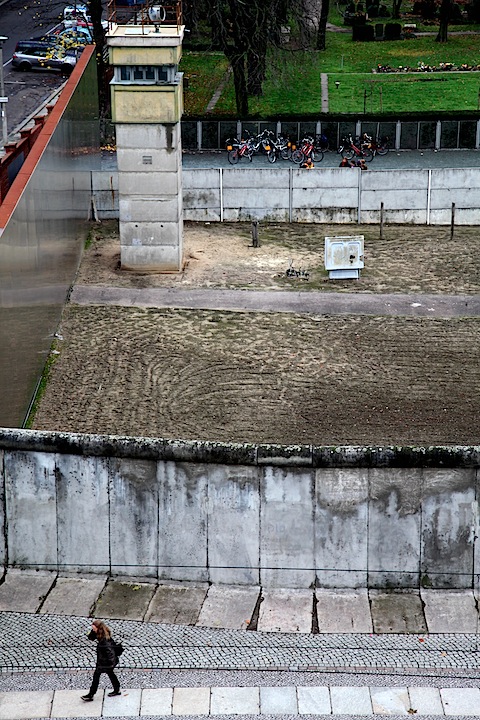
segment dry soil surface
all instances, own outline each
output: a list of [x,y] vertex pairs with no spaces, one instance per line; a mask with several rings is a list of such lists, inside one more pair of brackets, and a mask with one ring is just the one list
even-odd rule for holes
[[[47,386],[32,426],[38,429],[237,442],[394,445],[475,444],[480,443],[478,390],[479,386],[480,327],[478,318],[435,318],[302,315],[275,313],[130,308],[67,305]],[[479,252],[479,228],[458,228],[452,241],[449,228],[387,227],[381,241],[378,227],[278,225],[259,226],[261,248],[251,248],[250,225],[187,225],[185,231],[185,272],[169,275],[126,273],[119,269],[119,241],[114,223],[92,227],[91,240],[78,274],[77,283],[129,287],[196,287],[272,289],[286,288],[330,292],[480,293]],[[330,282],[323,269],[324,235],[360,234],[366,237],[365,269],[359,281]],[[285,277],[289,264],[309,270],[309,279]]]

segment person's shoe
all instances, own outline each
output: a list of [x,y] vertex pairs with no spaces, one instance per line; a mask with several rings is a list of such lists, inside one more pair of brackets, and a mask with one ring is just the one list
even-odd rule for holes
[[108,693],[108,697],[120,696],[121,694],[121,692],[119,691],[112,691]]
[[84,701],[93,701],[94,698],[90,695],[88,694],[80,697]]

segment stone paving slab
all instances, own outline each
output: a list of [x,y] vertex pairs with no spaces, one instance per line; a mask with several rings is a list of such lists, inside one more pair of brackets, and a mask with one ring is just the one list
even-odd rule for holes
[[151,715],[169,715],[172,713],[173,693],[173,688],[158,688],[154,689],[145,689],[142,691],[140,715],[146,716]]
[[141,699],[142,691],[139,689],[126,689],[128,690],[123,690],[121,696],[109,697],[107,693],[105,695],[102,714],[103,717],[138,717],[140,713]]
[[0,693],[0,720],[33,720],[37,718],[149,717],[182,716],[238,716],[275,715],[356,716],[395,715],[480,717],[480,688],[395,687],[343,686],[309,686],[167,687],[149,689],[123,689],[121,697],[110,698],[100,689],[92,703],[81,701],[82,690],[64,690]]
[[255,687],[211,687],[211,698],[210,715],[235,715],[239,714],[244,715],[252,714],[257,715],[260,711],[260,703],[259,688]]
[[52,691],[36,692],[4,692],[0,693],[0,720],[26,720],[44,717],[50,717],[50,713],[54,692]]
[[208,715],[210,710],[210,688],[203,687],[197,688],[175,688],[173,698],[173,715]]
[[308,590],[288,589],[269,589],[263,591],[263,600],[260,606],[257,630],[267,632],[310,633],[312,628],[313,598],[313,592]]
[[360,589],[355,591],[339,590],[328,590],[316,589],[318,628],[320,633],[373,633],[373,627],[367,590]]
[[200,611],[199,617],[196,624],[199,626],[234,629],[246,629],[250,622],[261,588],[254,586],[248,587],[211,585]]
[[381,591],[371,590],[369,592],[374,631],[378,633],[427,633],[427,626],[423,612],[420,594],[411,592],[396,592],[386,593]]
[[297,714],[297,702],[296,689],[293,687],[260,687],[260,711],[262,715],[293,714]]
[[0,587],[0,611],[15,609],[16,612],[20,612],[35,613],[38,609],[46,596],[56,577],[54,573],[41,571],[34,573],[30,573],[23,571],[9,570],[5,577],[4,581]]
[[439,689],[431,687],[410,687],[409,690],[410,702],[411,708],[416,710],[416,714],[421,715],[444,715],[443,706]]
[[374,714],[385,715],[407,715],[410,708],[410,701],[407,688],[403,687],[396,688],[374,687],[370,689],[372,704]]
[[332,686],[330,689],[330,695],[332,710],[332,714],[347,715],[354,714],[360,716],[373,714],[372,704],[369,687],[358,687]]
[[305,687],[299,686],[297,690],[298,714],[317,715],[327,715],[331,714],[331,708],[330,695],[328,687]]
[[140,621],[144,619],[149,605],[155,593],[155,584],[137,582],[133,581],[129,582],[115,581],[109,581],[101,595],[97,601],[95,609],[95,614],[100,615],[104,618],[115,619],[124,619]]
[[201,609],[208,591],[208,584],[203,583],[199,584],[185,584],[159,585],[156,591],[144,619],[149,622],[190,625],[195,625],[198,621]]
[[104,690],[99,690],[96,694],[92,702],[84,702],[80,697],[87,693],[88,689],[83,690],[85,691],[61,690],[55,691],[51,712],[50,717],[53,718],[80,718],[101,717],[103,704]]
[[40,610],[41,613],[88,617],[103,589],[106,582],[106,578],[98,577],[90,579],[82,578],[76,578],[58,577],[55,584],[49,593],[45,601]]
[[443,590],[421,590],[421,597],[424,603],[424,610],[428,627],[430,633],[478,633],[479,618],[473,591]]
[[474,716],[480,716],[480,689],[476,688],[447,688],[440,691],[444,709],[445,715],[450,716],[457,716],[461,715]]

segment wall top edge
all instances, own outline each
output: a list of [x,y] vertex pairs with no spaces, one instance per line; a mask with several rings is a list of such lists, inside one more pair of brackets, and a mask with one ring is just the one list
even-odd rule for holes
[[0,451],[29,451],[87,456],[214,464],[322,468],[480,468],[480,446],[331,446],[222,443],[218,442],[72,433],[0,428]]

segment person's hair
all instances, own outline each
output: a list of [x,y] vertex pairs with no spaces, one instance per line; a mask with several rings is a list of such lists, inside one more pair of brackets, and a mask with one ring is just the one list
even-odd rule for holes
[[97,639],[99,640],[106,639],[110,639],[111,635],[111,632],[108,626],[102,621],[98,620],[94,620],[92,624],[96,629]]

